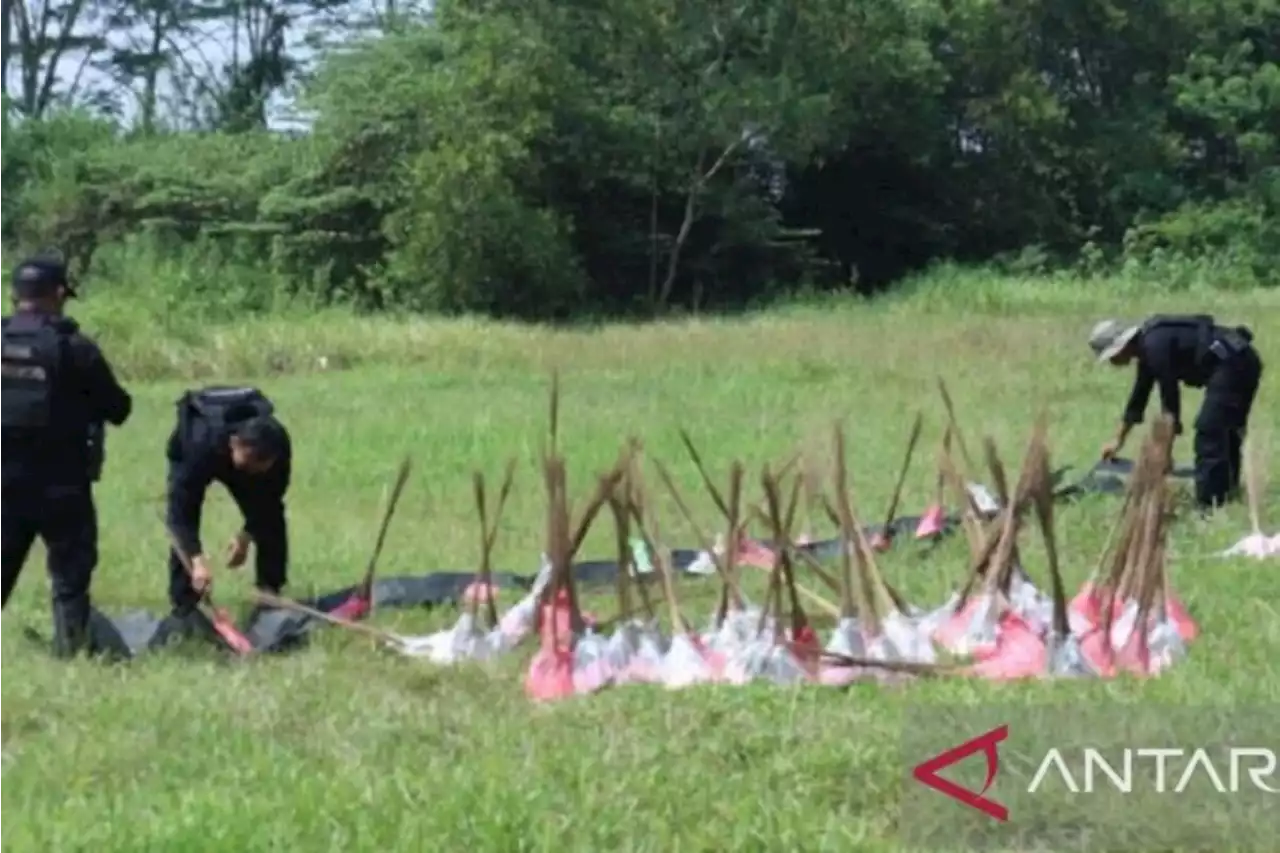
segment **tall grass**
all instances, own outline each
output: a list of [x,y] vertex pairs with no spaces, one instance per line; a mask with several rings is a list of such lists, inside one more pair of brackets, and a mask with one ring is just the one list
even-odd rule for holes
[[[71,305],[71,313],[103,347],[120,375],[132,380],[201,379],[339,370],[361,365],[449,364],[483,358],[483,353],[520,352],[519,341],[532,348],[548,335],[598,335],[605,327],[558,330],[499,323],[478,317],[446,318],[390,312],[370,314],[345,305],[321,305],[297,294],[291,282],[268,266],[199,245],[177,255],[159,252],[145,242],[106,247],[95,259],[93,274],[82,282],[82,300]],[[648,331],[678,347],[702,326],[739,325],[747,333],[764,333],[777,324],[814,319],[817,314],[834,323],[853,314],[989,315],[993,317],[1144,313],[1153,309],[1209,311],[1246,322],[1251,312],[1280,308],[1280,289],[1238,290],[1210,266],[1187,267],[1174,276],[1163,270],[1132,265],[1116,274],[1065,272],[1045,273],[940,264],[877,298],[862,298],[844,294],[809,294],[736,318],[692,317],[643,324]],[[607,327],[615,335],[639,325]],[[6,275],[16,258],[5,252]]]

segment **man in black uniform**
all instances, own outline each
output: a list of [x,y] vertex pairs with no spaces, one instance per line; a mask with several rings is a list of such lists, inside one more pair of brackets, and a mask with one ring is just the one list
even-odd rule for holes
[[44,540],[51,579],[55,654],[67,657],[87,647],[91,580],[98,558],[98,528],[91,484],[99,478],[103,460],[104,422],[120,427],[130,415],[132,400],[116,379],[98,345],[81,333],[76,323],[62,314],[66,300],[75,295],[61,260],[36,257],[20,263],[13,275],[14,314],[3,319],[3,498],[0,509],[2,519],[3,605],[7,603],[36,536]]
[[288,544],[284,499],[291,477],[291,444],[289,434],[273,414],[273,404],[255,388],[210,388],[186,393],[178,402],[178,422],[167,444],[168,474],[167,524],[191,566],[190,574],[172,548],[169,555],[170,597],[176,615],[187,616],[211,584],[211,571],[199,536],[202,508],[208,486],[216,481],[225,485],[244,517],[244,528],[230,540],[226,554],[229,568],[238,568],[245,562],[251,543],[256,546],[256,585],[267,592],[278,593],[287,581]]
[[1137,376],[1116,438],[1103,448],[1103,458],[1110,458],[1122,447],[1132,427],[1142,422],[1152,387],[1158,387],[1163,411],[1173,417],[1176,434],[1182,434],[1179,382],[1205,390],[1205,396],[1194,426],[1195,486],[1197,504],[1206,509],[1220,505],[1238,492],[1241,470],[1242,445],[1251,408],[1260,383],[1262,364],[1247,327],[1219,327],[1210,315],[1156,316],[1139,325],[1127,325],[1111,319],[1097,323],[1088,341],[1099,361],[1121,366],[1137,361]]

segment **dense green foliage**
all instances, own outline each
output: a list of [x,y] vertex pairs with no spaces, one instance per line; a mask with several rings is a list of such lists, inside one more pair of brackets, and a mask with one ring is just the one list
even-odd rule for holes
[[[56,97],[41,86],[43,68],[75,65],[68,46],[10,22],[19,3],[6,5],[3,239],[10,250],[58,244],[88,279],[123,279],[124,256],[181,268],[182,297],[230,288],[240,306],[261,307],[283,295],[377,307],[481,312],[529,317],[742,304],[802,286],[880,288],[937,259],[999,261],[1021,272],[1069,264],[1088,275],[1126,265],[1171,286],[1195,277],[1233,288],[1277,284],[1280,255],[1280,0],[1002,0],[812,0],[803,4],[765,0],[438,0],[428,15],[386,3],[367,16],[336,0],[45,0],[43,7],[103,11],[97,25],[156,35],[129,50],[87,37],[78,49],[134,95],[130,111],[97,88]],[[170,37],[211,20],[244,22],[251,50],[202,77]],[[309,114],[307,132],[268,130],[267,101],[294,89]],[[185,97],[166,107],[159,77]],[[317,47],[298,52],[299,33]]]

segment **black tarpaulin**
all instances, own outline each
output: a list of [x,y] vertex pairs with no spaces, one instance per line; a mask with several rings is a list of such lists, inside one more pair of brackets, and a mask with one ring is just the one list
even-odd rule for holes
[[[208,615],[197,610],[182,618],[171,614],[159,617],[139,609],[111,617],[95,609],[91,615],[90,632],[93,647],[106,657],[130,660],[183,638],[204,640],[231,651],[225,639],[219,635]],[[439,571],[417,576],[398,576],[375,579],[370,590],[373,608],[428,608],[459,605],[469,587],[481,581],[474,571]],[[255,654],[284,652],[304,646],[312,629],[327,622],[295,611],[259,606],[234,627],[248,639]],[[1120,459],[1096,464],[1080,481],[1061,487],[1068,466],[1053,472],[1057,498],[1066,499],[1089,493],[1123,492],[1126,478],[1134,468],[1131,460]],[[360,619],[367,610],[359,585],[354,585],[299,601],[325,614],[351,614]],[[615,584],[620,569],[616,560],[587,560],[573,565],[574,582],[589,585]],[[534,586],[534,576],[495,571],[491,578],[494,588],[526,592]],[[800,546],[818,560],[831,560],[839,555],[839,539],[825,539]],[[701,553],[698,549],[682,548],[671,551],[671,565],[675,570],[695,576],[704,575],[688,572]],[[895,519],[890,526],[894,538],[913,538],[921,517],[905,516]],[[959,526],[958,514],[947,516],[941,537],[953,533]],[[1192,476],[1192,470],[1182,467],[1174,469],[1172,476],[1183,480]],[[882,525],[869,525],[865,532],[869,537],[882,532]],[[27,629],[29,637],[47,643],[37,632]],[[654,580],[653,574],[639,576],[642,581]]]
[[[1061,500],[1069,500],[1089,494],[1124,494],[1135,466],[1134,460],[1120,458],[1098,461],[1080,480],[1055,489],[1055,498]],[[1169,475],[1171,479],[1184,481],[1194,479],[1194,469],[1190,466],[1175,465]]]

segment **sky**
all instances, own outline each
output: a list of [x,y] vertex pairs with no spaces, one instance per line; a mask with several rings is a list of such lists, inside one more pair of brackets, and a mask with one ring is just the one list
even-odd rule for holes
[[[176,100],[175,78],[195,76],[216,77],[235,55],[237,43],[242,57],[247,53],[248,37],[242,32],[236,33],[228,22],[216,22],[196,25],[170,40],[171,66],[161,77],[160,102]],[[93,66],[107,57],[111,50],[143,49],[152,35],[146,26],[111,32],[107,35],[108,50],[93,54],[93,61],[86,63],[85,51],[71,52],[63,56],[57,67],[60,90],[65,91],[75,80],[80,102],[88,92],[109,92],[113,108],[127,123],[132,123],[139,111],[137,92],[141,91],[140,83],[132,86],[113,80],[110,71]],[[323,15],[311,15],[295,20],[287,38],[291,53],[306,65],[313,64],[319,55],[313,43],[318,39],[339,43],[351,37],[336,22],[367,19],[387,5],[388,0],[350,0],[342,9]],[[307,127],[306,117],[300,114],[294,92],[280,92],[269,103],[269,120],[272,127],[278,129],[298,129]],[[106,23],[100,19],[87,21],[76,29],[80,34],[101,33]],[[7,71],[10,92],[18,88],[19,70],[17,61],[11,61]],[[46,0],[14,0],[25,5],[31,15],[38,16]],[[402,9],[413,6],[429,7],[429,3],[404,2],[395,4]]]

